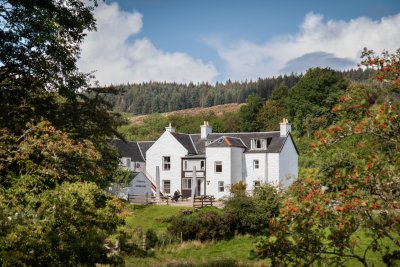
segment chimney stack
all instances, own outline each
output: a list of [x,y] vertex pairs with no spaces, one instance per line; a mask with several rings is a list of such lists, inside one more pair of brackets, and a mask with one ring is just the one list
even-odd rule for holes
[[283,120],[280,124],[280,136],[287,136],[288,134],[291,130],[291,125],[292,124],[288,123],[288,119],[287,118],[283,118]]
[[208,121],[204,121],[203,125],[200,126],[201,130],[201,139],[206,139],[209,134],[212,133],[212,127],[210,126],[209,125]]
[[168,127],[165,127],[165,130],[169,132],[175,132],[175,128],[173,127],[172,126],[171,122],[170,122]]

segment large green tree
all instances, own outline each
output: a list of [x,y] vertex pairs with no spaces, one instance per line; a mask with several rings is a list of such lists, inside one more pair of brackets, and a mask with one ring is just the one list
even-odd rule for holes
[[256,94],[252,94],[248,96],[246,100],[246,104],[240,107],[239,115],[241,128],[242,131],[255,131],[259,130],[259,126],[256,120],[257,116],[258,113],[263,105],[263,101],[261,97]]
[[0,207],[0,265],[6,266],[73,265],[89,265],[112,262],[104,248],[104,241],[122,221],[117,215],[117,204],[100,190],[100,186],[104,185],[117,167],[118,156],[107,144],[107,140],[116,133],[114,129],[119,123],[118,117],[107,111],[108,105],[101,96],[106,91],[99,89],[90,89],[88,85],[90,75],[79,72],[76,63],[86,31],[96,30],[92,12],[97,2],[84,2],[76,0],[44,0],[22,1],[0,0]]
[[287,109],[290,121],[292,121],[295,130],[301,134],[307,133],[308,135],[312,132],[320,127],[328,126],[333,120],[333,116],[330,112],[332,108],[338,101],[340,95],[343,94],[347,86],[347,82],[341,78],[339,74],[332,70],[320,68],[315,68],[307,71],[307,72],[299,81],[296,85],[292,87],[289,93],[287,105]]

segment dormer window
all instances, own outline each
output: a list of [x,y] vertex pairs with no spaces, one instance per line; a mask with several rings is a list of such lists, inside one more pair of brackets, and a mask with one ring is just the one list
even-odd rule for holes
[[267,144],[266,139],[252,139],[251,142],[251,149],[254,150],[265,150],[267,148]]

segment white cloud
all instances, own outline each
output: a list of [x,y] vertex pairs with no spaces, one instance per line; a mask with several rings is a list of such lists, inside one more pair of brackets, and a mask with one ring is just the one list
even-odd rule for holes
[[[329,54],[332,61],[337,64],[330,67],[349,68],[348,62],[354,61],[354,69],[359,61],[360,52],[363,47],[367,47],[374,50],[379,53],[384,49],[394,52],[399,47],[400,41],[400,36],[397,31],[400,27],[400,13],[394,16],[386,17],[376,21],[368,18],[362,17],[347,21],[330,20],[325,22],[322,15],[311,13],[306,15],[297,35],[278,36],[272,40],[262,44],[258,44],[246,41],[240,41],[236,45],[226,46],[214,40],[207,42],[217,49],[219,55],[227,64],[227,70],[226,77],[236,80],[253,79],[279,74],[283,71],[288,72],[292,66],[294,71],[298,71],[298,68],[306,63],[302,59],[310,60],[310,55],[316,55]],[[339,62],[347,62],[347,65],[340,65]],[[295,63],[301,64],[295,67]],[[329,61],[323,60],[324,64]]]
[[170,53],[157,49],[147,38],[135,39],[132,43],[127,40],[141,31],[143,25],[141,13],[135,12],[129,12],[121,11],[116,2],[110,4],[100,3],[99,7],[95,10],[95,17],[97,21],[97,32],[89,32],[82,46],[82,50],[81,57],[78,62],[78,66],[82,72],[88,72],[96,70],[95,74],[96,78],[102,85],[132,82],[153,81],[197,82],[206,81],[212,81],[217,77],[218,73],[215,67],[212,63],[205,63],[199,59],[195,59],[184,53],[176,52]]

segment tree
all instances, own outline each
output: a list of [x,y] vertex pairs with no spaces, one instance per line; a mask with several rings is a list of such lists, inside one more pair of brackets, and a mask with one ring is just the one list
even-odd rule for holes
[[[400,245],[398,235],[400,228],[400,216],[398,210],[400,198],[400,140],[398,134],[400,127],[400,104],[393,93],[397,87],[351,86],[346,94],[340,97],[340,102],[331,109],[338,116],[336,122],[325,130],[314,132],[314,141],[311,145],[316,148],[316,154],[332,150],[336,156],[341,152],[340,157],[324,158],[330,164],[324,164],[317,177],[300,179],[287,193],[286,200],[277,217],[270,220],[269,235],[260,239],[255,252],[260,255],[271,258],[274,265],[310,265],[315,263],[331,265],[343,265],[350,259],[356,260],[364,266],[369,266],[368,251],[380,252],[383,256],[381,260],[389,266],[395,265],[399,261]],[[398,63],[396,59],[393,63],[389,62],[391,66]],[[388,80],[388,84],[394,84],[392,80]],[[360,246],[361,242],[367,245]]]
[[257,116],[257,123],[259,126],[259,130],[272,131],[279,130],[279,124],[283,118],[287,117],[287,113],[286,111],[288,102],[287,101],[288,94],[289,90],[288,87],[282,84],[277,87],[273,90],[271,97],[268,99],[260,110]]
[[287,107],[289,118],[289,120],[293,122],[294,129],[301,134],[307,133],[308,135],[312,132],[320,127],[324,127],[333,122],[334,115],[329,112],[338,101],[340,95],[344,93],[348,83],[338,75],[335,71],[328,69],[315,68],[307,71],[307,73],[301,78],[297,84],[292,87],[289,93]]
[[122,221],[118,216],[118,203],[106,196],[100,189],[107,181],[117,167],[118,159],[116,152],[108,146],[107,139],[116,135],[115,128],[119,123],[118,117],[106,110],[110,107],[104,100],[101,94],[111,92],[100,88],[88,88],[89,75],[78,72],[76,64],[85,30],[95,30],[95,22],[92,11],[96,2],[87,5],[77,0],[64,1],[58,0],[11,1],[0,0],[0,110],[0,201],[0,263],[5,266],[22,265],[91,265],[116,262],[106,252],[103,245],[106,239]]
[[256,119],[257,115],[263,104],[263,102],[260,96],[256,94],[252,94],[247,97],[246,101],[246,105],[241,106],[240,108],[239,117],[240,117],[241,129],[244,131],[257,131],[259,127],[257,124]]

